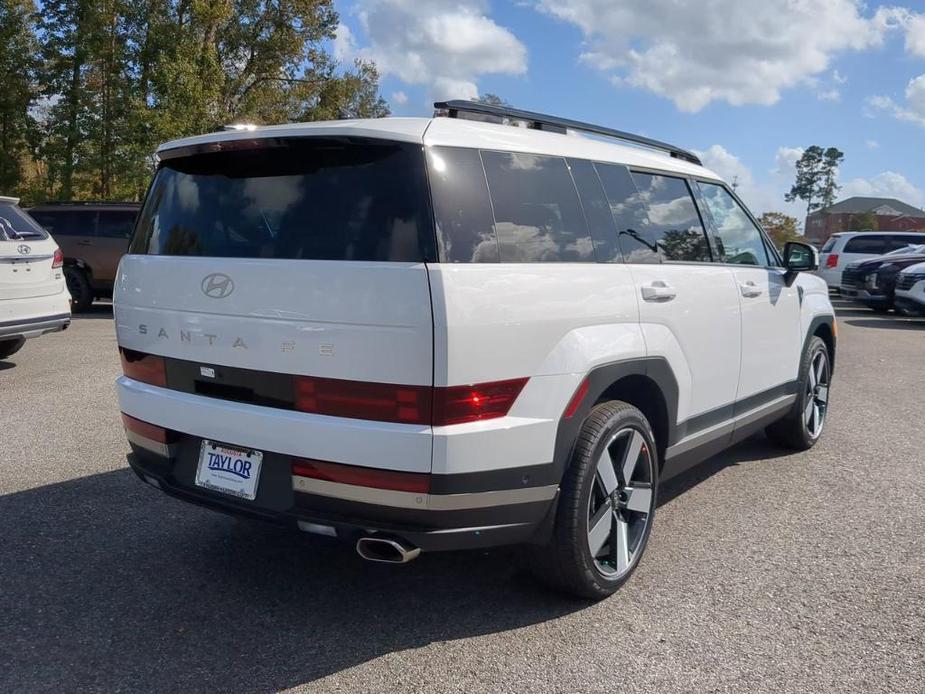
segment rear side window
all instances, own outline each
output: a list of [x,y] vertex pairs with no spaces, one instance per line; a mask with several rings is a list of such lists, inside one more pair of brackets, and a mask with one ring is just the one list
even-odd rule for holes
[[863,237],[856,237],[848,240],[843,251],[845,253],[870,254],[882,254],[887,251],[886,238],[883,236],[867,236]]
[[48,236],[41,226],[32,218],[14,204],[6,203],[0,203],[0,240],[13,241],[27,239],[43,239]]
[[487,185],[479,151],[475,149],[432,147],[428,149],[429,180],[431,188],[438,243],[442,257],[446,262],[467,263],[498,262],[499,254]]
[[490,194],[501,262],[591,262],[595,261],[593,244],[566,161],[562,158],[519,153],[483,151],[482,158]]
[[436,259],[436,248],[424,170],[422,146],[374,140],[365,141],[316,138],[286,140],[284,146],[193,155],[164,161],[149,191],[131,247],[131,252],[162,255],[299,259],[419,262]]
[[925,243],[925,234],[918,236],[891,236],[887,237],[887,252]]
[[830,237],[821,248],[821,252],[827,252],[831,250],[834,246],[837,240],[837,237]]
[[657,263],[661,262],[656,239],[650,232],[648,216],[644,199],[637,189],[632,176],[626,167],[611,164],[597,163],[594,166],[605,191],[613,221],[616,227],[618,242],[624,261],[630,263]]
[[104,238],[129,239],[131,236],[137,213],[129,211],[100,211],[98,220],[97,231],[97,235]]
[[594,245],[596,258],[600,262],[622,262],[622,255],[619,245],[615,220],[601,182],[591,161],[570,159],[568,163],[576,186],[588,226]]
[[769,265],[767,252],[761,232],[734,198],[725,188],[717,184],[699,182],[699,187],[708,212],[713,221],[714,232],[721,255],[725,256],[725,263],[765,266]]
[[42,227],[54,236],[86,236],[90,237],[96,235],[97,212],[90,210],[68,210],[37,210],[30,213]]
[[686,181],[680,178],[637,172],[633,172],[633,179],[647,210],[649,223],[646,234],[656,246],[665,261],[710,262],[712,258],[703,225]]

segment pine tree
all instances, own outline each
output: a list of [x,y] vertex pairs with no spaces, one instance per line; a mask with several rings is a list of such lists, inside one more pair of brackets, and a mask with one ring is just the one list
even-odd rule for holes
[[24,158],[27,154],[30,131],[33,125],[29,112],[37,96],[35,81],[38,47],[32,26],[35,8],[31,0],[1,0],[0,5],[0,195],[19,192]]

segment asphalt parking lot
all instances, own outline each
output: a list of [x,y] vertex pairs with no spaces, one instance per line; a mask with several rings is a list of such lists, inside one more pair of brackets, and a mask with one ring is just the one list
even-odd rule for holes
[[787,454],[757,437],[706,463],[664,489],[648,551],[637,573],[615,597],[595,605],[577,602],[539,588],[520,570],[514,549],[428,556],[402,567],[363,563],[348,546],[224,516],[175,501],[140,483],[126,467],[126,452],[113,386],[119,367],[110,310],[103,305],[62,333],[43,337],[0,366],[2,458],[0,462],[0,691],[154,691],[507,692],[836,691],[923,692],[925,680],[925,320],[886,317],[840,305],[840,346],[825,440],[807,454]]

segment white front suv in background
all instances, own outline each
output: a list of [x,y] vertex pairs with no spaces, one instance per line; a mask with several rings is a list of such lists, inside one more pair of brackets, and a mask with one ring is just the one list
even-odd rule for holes
[[899,273],[896,281],[894,303],[897,309],[908,315],[925,315],[925,263],[920,263],[906,268]]
[[66,288],[62,269],[63,255],[54,240],[18,206],[18,198],[0,197],[0,359],[5,359],[20,350],[27,339],[67,328],[71,319],[70,296]]
[[[811,246],[790,243],[782,258],[728,185],[685,150],[636,136],[546,116],[464,102],[448,102],[431,118],[393,118],[278,126],[206,135],[169,143],[158,149],[159,165],[115,287],[115,316],[123,369],[117,388],[135,471],[143,480],[182,500],[352,541],[365,559],[401,563],[427,551],[526,543],[540,577],[576,594],[598,598],[611,594],[637,566],[652,527],[660,482],[759,430],[795,449],[813,447],[824,427],[837,340],[833,310]],[[588,131],[612,141],[564,134]],[[472,119],[528,123],[527,128]]]
[[820,251],[820,267],[817,273],[825,279],[830,289],[840,292],[843,281],[842,273],[848,265],[884,255],[911,245],[920,244],[925,240],[925,234],[918,232],[839,232],[832,235],[825,243]]

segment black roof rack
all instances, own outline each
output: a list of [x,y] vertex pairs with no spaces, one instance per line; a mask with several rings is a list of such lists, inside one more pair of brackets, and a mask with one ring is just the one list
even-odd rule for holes
[[445,115],[455,119],[461,114],[473,114],[504,119],[521,120],[527,122],[529,128],[539,130],[562,133],[571,130],[609,137],[637,145],[666,152],[671,156],[698,165],[702,165],[701,160],[693,153],[673,145],[639,135],[588,123],[502,106],[495,106],[467,100],[451,100],[435,103],[436,115]]
[[141,202],[129,201],[49,201],[32,206],[35,207],[70,206],[140,206]]

